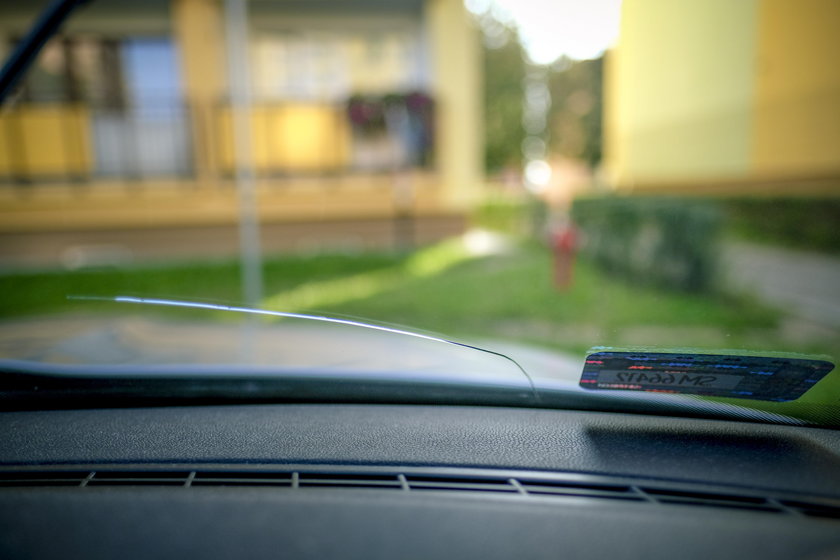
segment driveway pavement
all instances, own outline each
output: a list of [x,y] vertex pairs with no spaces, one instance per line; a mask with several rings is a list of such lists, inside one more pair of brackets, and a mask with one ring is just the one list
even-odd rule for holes
[[738,242],[727,245],[724,255],[728,283],[738,289],[754,294],[764,301],[795,315],[826,327],[840,329],[840,257]]

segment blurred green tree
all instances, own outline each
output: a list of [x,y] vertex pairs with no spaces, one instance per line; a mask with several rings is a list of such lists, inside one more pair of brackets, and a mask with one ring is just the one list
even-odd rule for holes
[[523,85],[526,69],[525,52],[516,30],[493,16],[489,11],[478,17],[482,33],[484,46],[483,54],[485,135],[485,168],[490,173],[498,172],[508,166],[520,167],[522,159],[521,145],[524,138],[524,132],[522,124]]
[[549,85],[552,101],[549,117],[551,130],[549,150],[553,153],[575,159],[586,161],[593,168],[600,162],[602,154],[603,57],[590,60],[574,61],[563,57],[553,64],[549,76]]

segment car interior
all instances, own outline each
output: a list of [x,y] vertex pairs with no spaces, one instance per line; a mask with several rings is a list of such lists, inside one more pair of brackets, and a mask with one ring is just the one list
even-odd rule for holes
[[289,403],[7,411],[0,415],[0,516],[2,557],[16,558],[276,557],[314,558],[335,557],[602,558],[606,557],[759,558],[834,558],[840,554],[840,436],[836,431],[807,427],[613,413],[484,406]]
[[[738,374],[752,358],[689,357],[684,364],[667,352],[659,365],[613,365],[608,351],[569,373],[548,360],[546,376],[534,375],[503,353],[397,329],[317,316],[316,320],[366,328],[371,338],[340,334],[329,344],[315,339],[326,331],[299,327],[260,334],[268,350],[243,374],[234,364],[241,340],[212,327],[190,335],[181,323],[152,324],[135,320],[133,330],[106,329],[63,346],[49,340],[53,332],[17,333],[14,343],[42,361],[16,361],[0,346],[0,559],[326,558],[593,559],[637,558],[720,559],[840,559],[840,415],[835,394],[826,389],[813,400],[791,404],[835,367],[826,361],[782,377],[757,366]],[[12,63],[21,73],[80,0],[58,1],[30,35],[33,44],[18,51]],[[201,352],[225,359],[183,364],[187,339],[201,341]],[[17,77],[3,75],[0,94],[11,92]],[[410,336],[407,343],[377,337],[384,332]],[[96,364],[77,349],[93,354],[111,343]],[[26,345],[45,341],[53,345],[40,354]],[[191,305],[159,299],[157,303],[180,309]],[[298,319],[314,319],[298,313],[274,313]],[[670,322],[649,336],[667,335]],[[191,304],[218,312],[218,305]],[[459,379],[460,368],[474,369]]]

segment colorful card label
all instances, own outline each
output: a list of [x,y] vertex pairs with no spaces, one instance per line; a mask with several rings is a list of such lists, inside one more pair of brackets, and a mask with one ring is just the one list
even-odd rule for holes
[[581,387],[591,390],[625,390],[750,399],[781,402],[795,400],[810,389],[835,367],[831,362],[817,359],[717,354],[610,351],[596,351],[587,355],[580,383]]

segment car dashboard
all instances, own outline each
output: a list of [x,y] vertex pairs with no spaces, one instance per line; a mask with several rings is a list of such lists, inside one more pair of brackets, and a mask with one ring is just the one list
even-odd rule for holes
[[630,557],[730,558],[831,558],[840,556],[840,432],[816,428],[618,413],[501,407],[319,403],[7,411],[0,414],[0,554],[5,558],[285,557],[625,558]]

